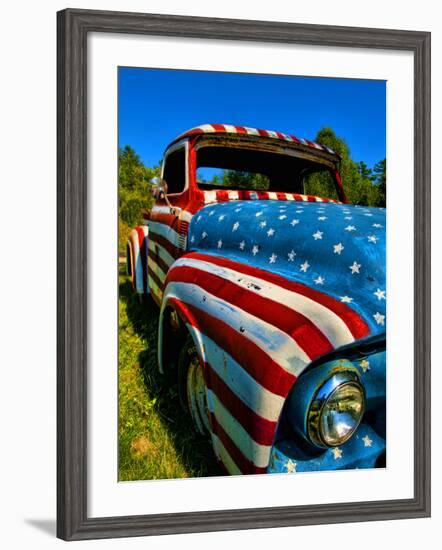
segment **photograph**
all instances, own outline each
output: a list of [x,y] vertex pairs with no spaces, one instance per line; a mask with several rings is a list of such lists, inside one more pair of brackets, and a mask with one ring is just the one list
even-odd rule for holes
[[118,66],[118,80],[118,276],[119,281],[118,328],[118,478],[119,482],[253,474],[297,475],[324,471],[388,468],[386,425],[386,206],[387,188],[386,127],[386,81],[381,80],[149,68]]

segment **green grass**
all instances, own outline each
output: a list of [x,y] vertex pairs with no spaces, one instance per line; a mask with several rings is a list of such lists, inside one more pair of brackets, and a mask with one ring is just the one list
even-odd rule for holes
[[194,433],[190,417],[181,408],[177,393],[177,388],[159,373],[157,365],[157,332],[159,311],[156,305],[148,298],[142,300],[132,292],[130,280],[124,273],[124,267],[120,267],[119,302],[119,481],[195,477],[223,474],[217,464],[209,441]]

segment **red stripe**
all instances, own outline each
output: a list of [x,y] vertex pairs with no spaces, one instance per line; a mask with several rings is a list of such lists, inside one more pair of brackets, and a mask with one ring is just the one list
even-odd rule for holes
[[226,132],[226,129],[224,125],[222,124],[211,124],[212,127],[218,132]]
[[297,136],[291,135],[290,136],[293,140],[296,143],[300,143],[300,142],[299,138],[295,137]]
[[268,446],[272,445],[277,423],[264,418],[260,416],[247,406],[227,385],[210,365],[206,363],[206,386],[213,391],[232,416],[237,420],[248,433],[253,440],[259,444]]
[[139,247],[142,266],[142,272],[143,292],[146,293],[147,291],[147,243],[144,232],[142,227],[136,227],[136,231],[138,235]]
[[208,261],[216,265],[233,269],[247,275],[261,278],[266,281],[273,283],[283,288],[297,293],[307,297],[315,301],[331,310],[343,320],[348,327],[353,336],[357,339],[367,336],[369,332],[369,328],[365,321],[353,310],[345,304],[328,295],[318,291],[301,283],[290,281],[285,278],[273,273],[240,263],[207,254],[193,252],[186,257]]
[[195,318],[198,324],[196,328],[202,332],[228,353],[237,362],[261,385],[271,392],[281,396],[286,397],[296,379],[294,375],[286,371],[260,348],[255,344],[229,325],[194,306],[184,301],[180,300],[190,313],[192,317],[188,320],[193,326]]
[[177,258],[183,254],[183,250],[173,245],[168,239],[161,235],[150,229],[149,232],[149,237],[153,241],[157,243],[167,250],[172,257]]
[[255,129],[258,131],[259,135],[265,137],[269,137],[268,132],[266,130],[260,129]]
[[226,190],[217,190],[216,193],[217,201],[222,202],[228,201],[229,199],[228,191]]
[[235,128],[238,134],[247,134],[247,132],[245,128],[241,126],[235,126]]
[[213,432],[217,435],[220,440],[232,459],[243,474],[262,474],[266,473],[266,468],[259,467],[255,465],[248,459],[244,455],[228,435],[218,421],[213,413],[209,413],[209,416]]
[[217,275],[200,270],[194,267],[182,266],[177,266],[171,269],[166,282],[176,281],[187,283],[194,283],[208,292],[227,302],[231,303],[254,316],[278,328],[294,339],[310,358],[314,359],[326,353],[331,352],[334,348],[326,337],[315,324],[299,312],[294,311],[283,304],[278,303],[265,297],[233,283]]

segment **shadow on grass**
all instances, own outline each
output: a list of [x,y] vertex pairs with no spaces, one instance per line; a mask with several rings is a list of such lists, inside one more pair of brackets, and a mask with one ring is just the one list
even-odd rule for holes
[[130,281],[124,277],[119,286],[120,298],[126,305],[128,317],[135,331],[146,344],[145,348],[139,355],[139,361],[145,386],[148,394],[156,398],[155,409],[174,444],[175,450],[184,467],[191,475],[200,477],[225,475],[216,461],[210,441],[195,433],[190,416],[183,411],[179,401],[176,385],[158,371],[157,344],[159,313],[159,309],[149,296],[142,299],[134,293]]

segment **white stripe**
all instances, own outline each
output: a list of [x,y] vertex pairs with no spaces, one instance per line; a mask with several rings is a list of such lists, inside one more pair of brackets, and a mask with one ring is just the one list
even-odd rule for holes
[[209,293],[194,283],[170,282],[166,289],[166,298],[174,297],[205,312],[229,325],[241,335],[256,345],[285,370],[297,377],[311,360],[308,356],[288,334],[232,304],[221,299]]
[[236,285],[241,286],[257,294],[274,301],[302,314],[318,327],[321,332],[326,335],[330,342],[337,347],[353,342],[354,338],[349,329],[341,317],[325,306],[308,297],[286,289],[257,277],[247,275],[229,268],[219,266],[207,261],[190,258],[182,258],[176,261],[176,266],[186,266],[196,268],[221,277]]
[[[155,205],[152,210],[153,213],[167,214],[171,214],[171,210],[169,206],[167,206]],[[190,222],[193,216],[191,213],[185,210],[181,210],[178,215],[179,220]],[[148,225],[150,222],[150,220],[145,220],[143,224]]]
[[138,234],[136,230],[132,230],[130,240],[132,244],[132,253],[135,266],[135,289],[138,294],[144,294],[143,281],[143,277],[142,260],[140,251]]
[[290,142],[294,141],[292,137],[289,135],[282,133],[283,138],[287,141],[291,141]]
[[193,217],[193,214],[185,210],[182,210],[179,214],[178,216],[180,220],[190,223]]
[[271,392],[262,386],[249,374],[225,351],[221,348],[211,339],[192,325],[188,324],[187,327],[193,334],[204,350],[204,355],[203,360],[209,363],[213,369],[232,391],[240,399],[252,410],[261,417],[273,422],[277,421],[285,401],[284,398]]
[[216,132],[215,128],[210,124],[206,124],[193,128],[195,129],[199,129],[203,131],[204,132],[209,132],[211,133]]
[[315,198],[317,203],[318,202],[323,202],[322,198],[321,198],[317,196]]
[[225,124],[223,125],[226,131],[226,132],[231,133],[237,133],[237,131],[236,127],[232,125],[227,125]]
[[259,135],[258,129],[249,127],[244,127],[247,133],[247,134],[252,135]]
[[295,199],[293,195],[293,194],[286,193],[286,196],[287,200],[292,201],[296,200]]
[[180,240],[181,236],[174,230],[166,224],[149,220],[149,228],[154,232],[162,236],[172,243],[176,248],[182,248],[180,245]]
[[278,196],[277,193],[273,192],[268,192],[268,198],[272,200],[278,200]]
[[175,257],[174,259],[165,248],[159,244],[150,240],[148,242],[148,247],[150,251],[154,254],[158,254],[163,261],[170,267],[175,261]]
[[228,452],[225,448],[221,441],[216,435],[217,434],[212,434],[212,440],[214,449],[217,456],[219,460],[223,463],[230,475],[237,475],[242,473],[233,460]]
[[230,190],[229,189],[228,194],[229,199],[234,200],[238,200],[239,198],[239,193],[238,191],[234,191]]
[[217,397],[215,393],[207,389],[207,401],[209,410],[215,415],[218,422],[246,458],[258,467],[267,467],[271,450],[271,446],[261,445],[254,441],[240,423],[234,418]]
[[278,139],[279,137],[275,131],[270,130],[266,130],[267,133],[269,137]]
[[217,202],[217,198],[216,191],[212,191],[204,191],[204,200],[205,204]]
[[167,275],[163,272],[163,271],[153,259],[149,256],[148,261],[148,265],[150,268],[158,277],[163,283]]

